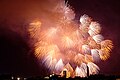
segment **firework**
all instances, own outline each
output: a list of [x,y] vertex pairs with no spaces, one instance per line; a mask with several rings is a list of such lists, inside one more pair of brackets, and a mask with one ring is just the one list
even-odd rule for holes
[[75,15],[74,11],[68,5],[63,2],[62,2],[57,4],[55,8],[52,12],[53,17],[46,20],[46,22],[41,19],[37,21],[33,21],[30,25],[28,31],[29,31],[31,40],[33,41],[32,44],[34,44],[34,54],[38,60],[41,60],[42,59],[43,64],[47,66],[45,67],[48,67],[50,71],[56,73],[56,74],[60,74],[65,70],[68,72],[67,76],[72,77],[76,76],[85,77],[87,76],[87,66],[89,69],[89,75],[96,74],[100,71],[99,67],[93,62],[98,61],[100,60],[98,59],[105,60],[110,57],[110,53],[112,48],[113,48],[113,45],[111,40],[105,40],[103,36],[100,34],[101,30],[101,28],[100,24],[92,20],[93,19],[86,15],[81,16],[79,21],[81,21],[78,23],[74,21]]

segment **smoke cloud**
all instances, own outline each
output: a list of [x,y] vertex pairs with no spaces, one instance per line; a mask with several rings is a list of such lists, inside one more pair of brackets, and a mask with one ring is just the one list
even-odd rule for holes
[[[48,17],[53,17],[51,16],[52,12],[51,11],[55,9],[56,4],[59,3],[60,0],[35,0],[37,1],[31,0],[16,0],[18,1],[14,0],[9,1],[7,0],[1,0],[0,3],[0,24],[4,25],[5,30],[6,28],[11,30],[15,32],[20,34],[21,36],[25,36],[26,34],[26,32],[27,24],[33,21],[34,20],[38,19],[43,18],[46,20],[50,18]],[[1,25],[0,27],[2,27]]]

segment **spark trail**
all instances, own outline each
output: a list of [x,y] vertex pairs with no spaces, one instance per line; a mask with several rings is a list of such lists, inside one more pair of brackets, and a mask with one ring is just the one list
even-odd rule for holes
[[52,10],[51,11],[51,17],[49,17],[46,21],[41,19],[39,20],[34,21],[30,23],[28,31],[29,31],[31,40],[32,40],[32,44],[34,44],[34,54],[38,59],[38,60],[42,59],[43,64],[47,66],[50,70],[50,71],[60,75],[63,70],[66,70],[68,74],[67,75],[72,77],[76,76],[85,77],[87,76],[87,65],[89,68],[89,75],[98,73],[100,69],[99,68],[94,62],[100,59],[103,60],[109,59],[111,50],[113,47],[113,45],[111,40],[104,39],[104,38],[101,34],[101,27],[99,23],[92,20],[92,18],[87,15],[85,15],[81,16],[79,22],[81,23],[78,23],[74,21],[75,17],[75,13],[74,12],[70,7],[70,6],[61,1],[61,2],[57,4],[55,8]]

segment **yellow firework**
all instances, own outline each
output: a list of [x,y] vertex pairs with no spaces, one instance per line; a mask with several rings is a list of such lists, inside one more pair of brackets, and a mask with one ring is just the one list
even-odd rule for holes
[[76,76],[85,77],[87,76],[87,67],[89,67],[90,74],[89,75],[93,74],[97,74],[100,69],[99,68],[94,62],[99,60],[100,59],[105,60],[109,58],[110,57],[110,53],[113,47],[113,44],[111,40],[105,40],[101,34],[100,35],[101,29],[100,24],[92,20],[89,16],[85,15],[81,16],[80,21],[79,23],[78,23],[74,21],[75,15],[74,11],[68,6],[63,3],[65,2],[62,2],[57,5],[56,4],[55,10],[52,11],[52,16],[53,14],[56,15],[51,17],[45,18],[41,18],[40,20],[36,20],[31,23],[30,24],[28,30],[31,39],[30,42],[32,40],[31,44],[34,44],[33,49],[34,47],[34,54],[38,60],[42,60],[43,64],[47,66],[51,71],[57,74],[61,74],[65,70],[68,72],[67,76],[70,77]]

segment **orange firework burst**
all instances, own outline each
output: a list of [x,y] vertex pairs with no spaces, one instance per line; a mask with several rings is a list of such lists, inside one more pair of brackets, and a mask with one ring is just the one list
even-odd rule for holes
[[[106,60],[110,55],[111,50],[113,47],[112,41],[110,40],[104,40],[103,36],[100,33],[101,29],[100,24],[92,20],[89,16],[85,15],[81,16],[80,21],[80,23],[78,23],[74,21],[75,15],[74,11],[68,6],[62,2],[57,4],[55,10],[51,13],[56,15],[54,16],[45,22],[44,20],[43,23],[41,18],[41,21],[33,21],[30,25],[28,30],[30,34],[30,36],[33,41],[34,45],[35,53],[34,53],[38,60],[42,59],[44,64],[52,71],[50,72],[54,72],[60,75],[63,70],[66,70],[68,74],[67,75],[72,77],[73,76],[87,77],[87,65],[89,68],[89,75],[93,74],[97,74],[99,70],[99,67],[93,62],[96,61],[99,59]],[[48,23],[48,22],[52,22],[53,23]]]

